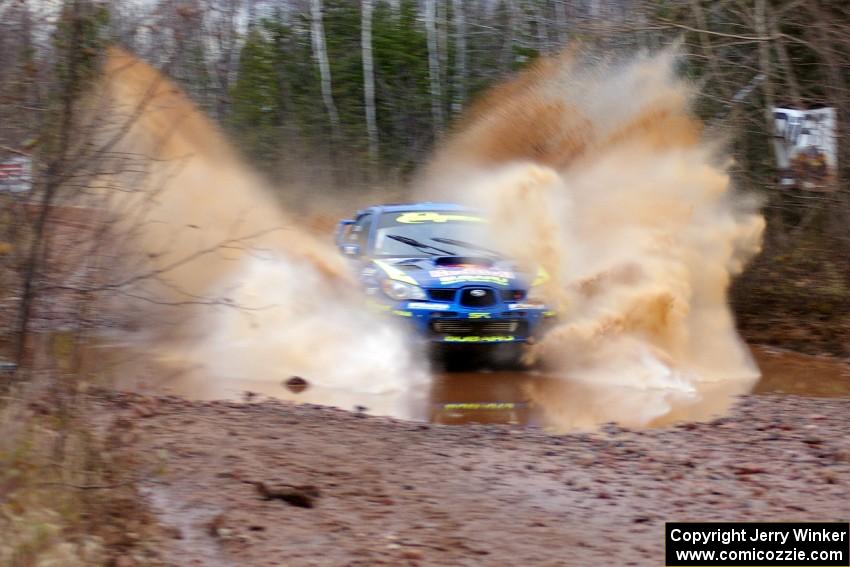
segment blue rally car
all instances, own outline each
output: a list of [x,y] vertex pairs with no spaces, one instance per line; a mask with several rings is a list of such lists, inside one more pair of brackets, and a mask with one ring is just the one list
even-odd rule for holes
[[423,338],[433,343],[450,344],[484,344],[497,345],[531,343],[541,334],[546,324],[556,314],[538,296],[540,287],[549,277],[540,269],[532,274],[522,273],[515,262],[506,258],[487,245],[486,221],[474,210],[456,204],[440,203],[376,205],[357,212],[354,219],[341,221],[337,228],[336,243],[341,252],[353,260],[371,305],[394,316],[408,320]]

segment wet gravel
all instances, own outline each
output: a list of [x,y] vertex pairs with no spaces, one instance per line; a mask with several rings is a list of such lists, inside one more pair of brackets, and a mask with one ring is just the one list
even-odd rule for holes
[[266,400],[252,403],[202,402],[119,394],[108,403],[117,423],[126,429],[121,438],[140,458],[157,463],[159,472],[140,488],[164,527],[163,558],[175,565],[371,566],[376,565],[662,565],[664,521],[743,521],[850,520],[850,471],[849,400],[770,395],[745,397],[729,416],[708,423],[686,424],[657,430],[631,431],[608,425],[595,434],[551,435],[541,430],[493,426],[438,426],[360,415],[329,408]]

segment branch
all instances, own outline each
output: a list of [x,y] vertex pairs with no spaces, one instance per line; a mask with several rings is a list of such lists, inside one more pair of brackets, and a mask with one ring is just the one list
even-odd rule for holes
[[28,157],[31,155],[21,150],[15,149],[4,145],[0,145],[0,150],[2,150],[11,153],[17,154],[23,156]]
[[[187,264],[199,258],[219,251],[223,249],[232,249],[235,244],[247,242],[262,236],[281,230],[288,230],[288,227],[282,226],[260,231],[241,237],[224,240],[209,247],[198,250],[193,253],[159,268],[135,275],[118,282],[81,289],[82,291],[91,292],[120,289],[140,281],[155,278]],[[48,285],[40,287],[41,291],[52,290],[70,290],[81,291],[79,287],[63,285]]]
[[697,28],[683,24],[676,23],[665,19],[660,19],[659,21],[668,26],[686,30],[691,32],[712,35],[716,36],[749,41],[772,41],[780,38],[782,34],[761,36],[747,36],[714,31]]

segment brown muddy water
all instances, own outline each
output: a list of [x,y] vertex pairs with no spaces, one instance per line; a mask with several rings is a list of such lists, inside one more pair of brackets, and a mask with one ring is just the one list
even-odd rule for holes
[[[319,388],[298,376],[279,383],[254,379],[228,379],[211,386],[212,379],[206,369],[182,365],[179,361],[160,357],[155,360],[142,351],[119,345],[91,347],[88,357],[100,375],[112,379],[118,388],[153,395],[177,395],[191,399],[226,399],[250,401],[268,397],[417,420],[448,425],[493,424],[548,427],[552,422],[546,402],[547,393],[557,392],[558,402],[557,413],[573,415],[570,425],[577,428],[588,428],[595,425],[592,398],[584,387],[538,371],[494,370],[435,372],[427,391],[403,408],[381,397]],[[752,392],[756,394],[788,394],[811,397],[850,397],[850,361],[823,356],[813,356],[762,346],[752,346],[751,350],[763,374]],[[664,422],[708,419],[724,413],[728,396],[740,392],[704,392],[700,404]]]

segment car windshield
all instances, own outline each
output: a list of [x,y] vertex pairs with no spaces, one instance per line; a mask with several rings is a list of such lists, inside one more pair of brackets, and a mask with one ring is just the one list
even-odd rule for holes
[[382,214],[375,241],[374,257],[403,257],[454,256],[496,256],[500,254],[489,245],[485,221],[475,213],[464,211],[409,211]]

